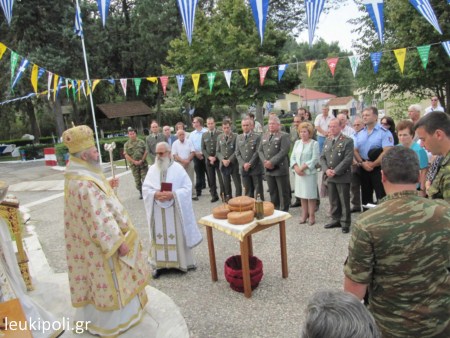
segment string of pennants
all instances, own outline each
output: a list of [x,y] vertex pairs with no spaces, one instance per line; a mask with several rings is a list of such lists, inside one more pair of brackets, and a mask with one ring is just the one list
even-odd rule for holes
[[[187,77],[191,77],[193,84],[195,93],[197,94],[200,78],[206,74],[210,93],[212,92],[216,75],[222,72],[229,88],[231,88],[231,81],[233,72],[240,72],[245,80],[245,84],[248,85],[249,71],[258,68],[259,74],[260,85],[263,86],[267,74],[270,69],[276,68],[278,73],[277,77],[280,82],[286,69],[290,65],[295,65],[298,63],[288,63],[277,65],[263,66],[233,70],[214,71],[205,73],[185,74],[181,74],[173,76],[158,76],[113,79],[115,78],[99,79],[94,79],[90,85],[87,80],[75,79],[71,79],[48,71],[44,68],[32,63],[27,59],[21,56],[0,42],[0,61],[8,49],[11,53],[10,57],[11,75],[11,90],[13,93],[14,88],[20,80],[31,64],[31,76],[30,78],[34,93],[38,94],[38,82],[46,73],[47,81],[47,89],[46,91],[49,101],[53,92],[53,100],[55,100],[61,89],[65,89],[68,99],[71,95],[74,101],[81,99],[81,92],[85,97],[89,96],[100,82],[105,81],[114,86],[118,79],[125,96],[127,95],[128,80],[133,81],[138,97],[141,84],[143,79],[155,84],[160,83],[165,96],[167,87],[171,78],[175,78],[180,93]],[[450,40],[443,42],[415,47],[401,48],[393,50],[374,52],[369,55],[373,67],[374,73],[378,73],[380,63],[382,56],[388,52],[393,52],[399,65],[400,71],[403,75],[406,57],[408,49],[416,49],[425,70],[427,66],[430,50],[432,45],[442,45],[446,52],[450,56]],[[333,77],[339,60],[348,58],[352,71],[354,77],[356,77],[357,69],[361,62],[362,55],[353,55],[344,57],[333,57],[322,60],[313,60],[298,62],[300,64],[305,64],[307,76],[310,77],[317,62],[326,62]],[[20,58],[21,60],[17,73],[16,70]]]

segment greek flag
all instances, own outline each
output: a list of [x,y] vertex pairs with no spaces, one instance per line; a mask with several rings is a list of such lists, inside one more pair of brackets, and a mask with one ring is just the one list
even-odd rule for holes
[[106,21],[106,17],[107,19],[110,4],[110,0],[97,0],[98,5],[98,9],[102,20],[103,27],[105,27]]
[[269,0],[250,0],[250,2],[254,18],[257,28],[259,36],[260,36],[261,44],[262,46],[264,34],[269,4]]
[[441,34],[443,34],[439,25],[438,21],[432,8],[428,0],[410,0],[409,2],[413,5],[416,10],[425,17],[428,22]]
[[382,44],[384,43],[384,39],[383,35],[384,31],[384,18],[383,9],[384,7],[383,0],[366,0],[362,2],[365,6],[367,11],[375,26],[379,39]]
[[14,0],[0,0],[0,4],[3,10],[5,16],[8,23],[8,25],[10,25],[12,16],[12,11]]
[[15,78],[11,86],[11,89],[13,89],[20,79],[24,72],[28,66],[29,65],[29,61],[27,59],[23,59],[21,63]]
[[192,37],[194,26],[195,12],[197,4],[197,0],[178,0],[178,3],[181,14],[183,21],[189,45],[191,45],[192,41]]
[[309,34],[309,45],[312,46],[315,31],[319,18],[324,6],[325,0],[306,0],[305,3],[306,9]]
[[448,41],[442,42],[442,45],[450,58],[450,40]]
[[75,19],[75,23],[74,30],[75,34],[79,36],[79,37],[83,37],[83,32],[82,23],[81,12],[79,7],[77,4],[76,8]]

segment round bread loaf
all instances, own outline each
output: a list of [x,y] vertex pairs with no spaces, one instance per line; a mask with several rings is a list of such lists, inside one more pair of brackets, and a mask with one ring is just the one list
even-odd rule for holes
[[213,217],[217,219],[227,219],[227,216],[230,211],[227,205],[225,204],[224,204],[213,208],[212,211]]
[[271,216],[274,212],[274,204],[270,202],[266,201],[264,201],[263,204],[264,213],[264,217],[266,217]]
[[227,216],[228,221],[230,224],[239,225],[250,223],[254,218],[254,214],[253,210],[249,210],[247,211],[241,211],[243,212],[233,211],[229,212]]
[[228,202],[228,206],[231,211],[243,211],[252,210],[254,206],[255,200],[256,199],[246,196],[241,196],[230,199]]

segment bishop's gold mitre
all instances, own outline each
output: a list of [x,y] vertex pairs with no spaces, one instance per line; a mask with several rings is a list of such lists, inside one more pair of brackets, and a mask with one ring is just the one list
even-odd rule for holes
[[79,125],[81,126],[76,126],[69,129],[64,132],[62,136],[63,143],[68,147],[69,153],[73,154],[90,148],[96,145],[93,136],[93,130],[89,126],[83,125]]

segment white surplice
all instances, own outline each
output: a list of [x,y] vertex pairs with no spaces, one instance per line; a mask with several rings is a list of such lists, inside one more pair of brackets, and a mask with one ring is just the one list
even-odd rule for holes
[[[195,261],[191,249],[197,245],[202,241],[202,236],[198,228],[192,204],[192,184],[190,179],[183,167],[176,162],[172,162],[166,172],[161,172],[157,165],[152,165],[149,170],[143,184],[143,194],[150,234],[150,244],[151,248],[150,257],[151,264],[154,269],[169,268],[175,268],[185,271],[191,268],[195,267]],[[161,191],[161,182],[165,182],[172,183],[172,191],[174,195],[174,200],[163,202],[154,200],[155,193]]]

